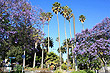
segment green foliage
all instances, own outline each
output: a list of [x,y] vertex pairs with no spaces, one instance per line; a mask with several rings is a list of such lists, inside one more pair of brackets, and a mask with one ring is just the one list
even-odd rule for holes
[[64,64],[62,64],[61,68],[64,70],[68,69],[66,68],[68,67]]
[[82,24],[86,19],[84,15],[80,15],[79,18],[79,20]]
[[96,73],[94,71],[90,70],[81,70],[79,71],[74,71],[70,73]]
[[83,69],[89,69],[87,68],[94,69],[100,69],[101,67],[101,63],[98,57],[97,59],[94,57],[92,57],[88,58],[89,55],[85,54],[83,55],[77,55],[78,68],[82,70]]
[[95,72],[89,69],[90,70],[85,71],[88,73],[95,73]]
[[18,65],[18,63],[15,68],[14,69],[14,70],[20,72],[18,71],[22,71],[22,65]]
[[47,65],[52,65],[52,64],[56,66],[59,65],[60,60],[59,59],[59,55],[58,57],[55,53],[51,52],[49,53],[47,53],[47,55],[45,59],[46,66]]
[[22,62],[22,58],[23,52],[22,48],[20,46],[14,47],[16,46],[11,46],[11,48],[7,53],[7,57],[16,57],[16,61],[18,62]]
[[[47,36],[44,40],[44,44],[48,52],[48,38]],[[52,48],[54,44],[53,43],[53,38],[51,37],[49,37],[49,47],[51,47]]]
[[56,69],[54,73],[67,73],[65,71],[61,70],[58,69],[57,71]]
[[88,73],[86,71],[82,70],[78,71],[74,71],[70,73]]

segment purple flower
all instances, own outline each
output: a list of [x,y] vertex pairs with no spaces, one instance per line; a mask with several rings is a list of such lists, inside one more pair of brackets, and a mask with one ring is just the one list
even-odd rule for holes
[[73,56],[70,57],[73,58]]

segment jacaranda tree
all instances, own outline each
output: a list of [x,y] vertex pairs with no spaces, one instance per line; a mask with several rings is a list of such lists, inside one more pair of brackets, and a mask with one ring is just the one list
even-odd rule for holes
[[[91,67],[92,66],[95,65],[94,67],[97,65],[98,68],[98,65],[99,67],[98,62],[101,62],[102,66],[104,66],[105,68],[105,73],[106,71],[106,67],[108,63],[109,63],[110,57],[110,18],[106,18],[100,23],[99,23],[91,29],[89,30],[87,29],[81,32],[82,33],[77,33],[76,36],[77,41],[76,46],[74,53],[76,54],[78,59],[80,59],[81,59],[82,56],[84,59],[82,60],[84,65],[84,63],[89,64],[91,63],[89,62],[93,62],[94,59],[96,63],[98,64],[95,63],[91,64],[91,66],[89,65],[88,67]],[[81,57],[79,58],[79,54]],[[85,56],[86,58],[84,58]]]
[[[37,35],[37,33],[41,34],[41,36],[37,36],[38,37],[36,38],[42,38],[40,37],[44,34],[43,33],[40,28],[40,24],[41,25],[39,21],[40,20],[39,15],[41,9],[36,9],[29,4],[30,3],[25,0],[0,0],[0,51],[3,51],[5,55],[8,55],[9,58],[10,54],[9,56],[8,50],[20,48],[23,50],[21,51],[26,51],[26,53],[31,54],[32,54],[32,53],[28,51],[36,50],[37,52],[37,48],[35,48],[35,43],[37,40],[41,41],[38,39],[33,39],[36,37],[36,36],[33,36],[33,32],[34,34],[36,33]],[[14,56],[16,52],[13,52],[13,55],[10,55],[13,56]],[[32,26],[36,26],[36,28],[35,28]],[[20,55],[22,56],[22,52]],[[41,30],[39,31],[36,30]],[[32,58],[31,60],[33,60]],[[28,60],[27,62],[29,62]]]

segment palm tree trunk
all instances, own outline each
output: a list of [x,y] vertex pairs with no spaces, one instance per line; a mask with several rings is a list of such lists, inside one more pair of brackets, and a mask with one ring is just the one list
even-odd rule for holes
[[[34,54],[33,66],[33,69],[35,67],[35,63],[36,55],[36,51]],[[35,49],[37,47],[37,43],[35,43]]]
[[[43,46],[42,49],[42,59],[41,68],[43,68],[43,55],[44,57],[43,53],[44,55],[44,51],[43,48],[44,50],[44,45],[41,46]],[[44,32],[44,23],[43,25],[43,34]]]
[[[73,25],[74,27],[73,28],[74,28],[74,41],[75,41],[75,47],[76,47],[76,36],[75,36],[75,18],[73,13]],[[75,57],[73,52],[73,67],[75,69]],[[77,68],[76,68],[76,71],[77,71]],[[74,49],[73,49],[74,50]],[[77,67],[77,66],[76,66]]]
[[69,21],[70,31],[70,36],[72,39],[71,29],[71,25]]
[[43,48],[45,47],[42,47],[42,59],[41,68],[43,68],[43,55],[44,51]]
[[84,29],[84,24],[82,23],[83,31]]
[[49,20],[48,22],[48,54],[49,52]]
[[69,57],[69,51],[67,41],[66,29],[65,21],[65,17],[64,19],[64,23],[65,33],[66,42],[67,54],[67,69],[68,71],[69,64],[69,60],[68,55]]
[[34,56],[33,67],[34,69],[35,65],[35,61],[36,57],[36,53],[35,51]]
[[[25,56],[23,59],[23,68],[25,68]],[[25,55],[25,49],[24,51],[24,57]]]
[[[71,28],[71,25],[69,21],[70,31],[70,36],[72,40]],[[74,60],[75,62],[74,58],[74,54],[72,54],[73,58],[73,69],[74,67]],[[73,51],[73,43],[72,45],[72,53]]]
[[58,27],[58,40],[59,38],[58,42],[59,40],[59,44],[60,54],[60,71],[61,69],[61,53],[60,42],[60,36],[59,25],[58,15],[57,13],[57,17]]

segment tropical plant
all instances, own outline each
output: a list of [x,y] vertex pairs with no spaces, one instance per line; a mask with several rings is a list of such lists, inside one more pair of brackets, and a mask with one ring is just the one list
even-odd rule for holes
[[66,64],[62,64],[61,68],[64,70],[67,70],[67,68]]
[[[40,19],[43,25],[43,34],[44,32],[44,26],[46,19],[46,13],[44,12],[43,11],[40,15]],[[43,64],[44,54],[43,56],[44,52],[44,43],[42,45],[42,61],[41,68],[43,68]],[[42,41],[44,42],[44,40]]]
[[58,56],[54,53],[53,52],[49,52],[49,54],[48,52],[45,59],[45,63],[48,67],[48,65],[55,65],[56,67],[59,66],[60,59],[59,56]]
[[[48,53],[48,38],[47,36],[44,40],[44,47],[46,47]],[[53,42],[53,38],[51,37],[49,37],[49,44],[50,42],[49,47],[53,48],[52,47],[54,46]]]
[[[61,55],[63,59],[63,54],[66,53],[66,49],[62,46],[61,46],[59,50],[59,48],[57,49],[58,53],[60,53],[60,49],[61,49]],[[62,62],[63,62],[63,61],[62,60]]]
[[46,19],[48,22],[48,54],[49,52],[49,45],[50,47],[49,42],[49,23],[52,17],[53,16],[51,12],[47,12],[46,15],[47,19]]
[[[61,4],[57,2],[56,1],[53,5],[52,9],[53,11],[57,16],[58,28],[58,37],[59,41],[58,39],[59,43],[59,49],[60,47],[60,35],[59,26],[58,13],[59,12],[61,11],[61,5],[60,7]],[[60,70],[61,68],[61,48],[60,50]]]
[[62,14],[64,17],[64,24],[65,34],[66,42],[67,54],[67,61],[69,67],[69,62],[68,55],[69,53],[67,40],[66,29],[65,20],[67,16],[69,16],[68,6],[64,6],[63,5],[62,10],[60,14]]
[[69,18],[69,16],[72,11],[68,6],[63,6],[62,9],[61,13],[64,17],[64,25],[65,33],[66,43],[67,53],[67,57],[68,67],[69,65],[69,60],[68,55],[69,57],[69,52],[67,40],[66,29],[65,20],[68,16]]
[[83,24],[86,19],[84,15],[80,15],[79,17],[79,21],[82,23],[83,29],[84,31],[84,24]]
[[[71,8],[70,10],[69,8],[69,16],[65,18],[69,21],[70,33],[71,40],[73,40],[71,32],[71,29],[70,18],[74,17],[74,14],[70,12],[72,12]],[[71,53],[73,57],[73,66],[75,65],[74,62],[75,60],[74,55],[71,51]],[[75,43],[71,43],[72,47],[71,45],[72,51],[74,50],[73,47],[73,46]],[[72,22],[75,22],[75,20],[73,18],[74,21]],[[75,31],[75,26],[74,29]],[[75,25],[75,24],[74,23],[74,25]],[[74,36],[75,38],[75,35]],[[73,67],[73,68],[74,68],[75,67]]]

